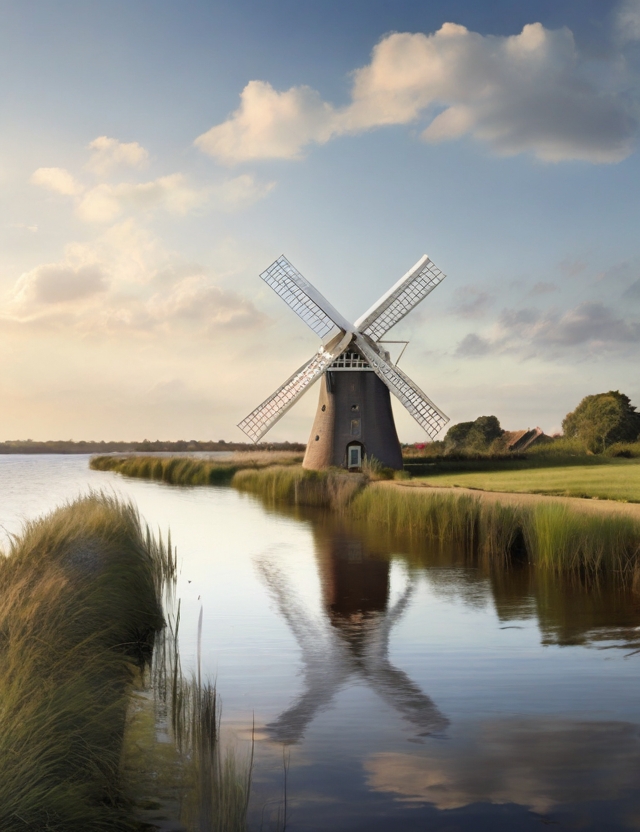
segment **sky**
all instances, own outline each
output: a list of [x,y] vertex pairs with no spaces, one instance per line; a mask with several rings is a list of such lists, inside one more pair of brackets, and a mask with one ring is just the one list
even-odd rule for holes
[[[257,276],[283,253],[348,320],[354,320],[426,253],[448,278],[386,337],[411,341],[399,365],[455,423],[494,413],[506,430],[538,426],[552,434],[585,395],[619,388],[640,407],[640,155],[640,0],[314,0],[207,2],[203,0],[3,0],[0,10],[0,439],[188,439],[242,441],[237,423],[315,353],[319,340]],[[316,386],[268,433],[266,440],[306,441],[317,402]],[[425,441],[423,429],[394,401],[400,440]]]

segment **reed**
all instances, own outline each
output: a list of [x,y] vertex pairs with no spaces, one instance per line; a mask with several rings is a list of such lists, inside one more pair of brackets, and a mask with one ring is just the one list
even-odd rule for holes
[[441,494],[425,489],[396,487],[368,482],[366,477],[331,471],[306,471],[301,468],[291,467],[237,472],[231,484],[239,490],[259,494],[267,503],[326,507],[342,512],[356,522],[369,528],[379,528],[399,539],[426,541],[450,548],[455,547],[488,566],[506,567],[516,561],[527,561],[540,570],[577,574],[592,579],[606,573],[640,589],[640,523],[633,518],[621,515],[596,515],[554,502],[529,506],[516,506],[484,501],[471,495]]
[[104,495],[93,493],[28,524],[0,562],[0,828],[5,832],[24,830],[104,831],[130,828],[121,777],[121,753],[129,691],[140,667],[149,661],[155,636],[162,626],[161,587],[176,569],[170,548],[144,531],[134,506]]
[[170,613],[168,627],[157,637],[152,666],[146,676],[142,689],[133,701],[126,733],[124,764],[130,791],[135,797],[138,818],[143,823],[178,821],[187,832],[245,832],[251,785],[253,749],[248,758],[238,757],[232,747],[223,747],[220,728],[221,706],[215,686],[201,677],[200,667],[188,678],[182,671],[178,646],[179,604],[177,614]]
[[246,469],[238,471],[232,479],[232,485],[240,491],[258,494],[267,502],[272,504],[283,503],[298,506],[328,507],[336,510],[343,510],[364,486],[367,480],[364,475],[349,474],[339,469],[332,469],[317,471],[304,469],[298,466],[271,466],[263,469]]
[[226,484],[230,482],[236,472],[246,468],[258,469],[271,465],[293,465],[301,463],[302,455],[294,452],[262,452],[240,452],[232,454],[226,460],[180,456],[97,456],[90,459],[90,467],[95,470],[116,472],[125,476],[160,481],[170,484],[190,486]]
[[622,515],[594,515],[557,503],[515,506],[486,502],[473,496],[432,494],[427,490],[380,487],[372,486],[359,493],[349,506],[350,516],[370,524],[382,524],[398,535],[457,545],[488,565],[506,566],[516,560],[526,560],[539,570],[578,574],[590,578],[606,573],[615,576],[625,583],[637,583],[640,578],[640,522]]

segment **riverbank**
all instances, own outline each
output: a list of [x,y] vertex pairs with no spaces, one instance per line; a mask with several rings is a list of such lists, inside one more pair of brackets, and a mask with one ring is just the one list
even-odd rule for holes
[[115,455],[91,457],[90,466],[93,470],[110,471],[126,476],[161,481],[168,484],[185,486],[229,484],[237,472],[246,468],[258,469],[273,465],[299,465],[302,461],[302,453],[291,451],[247,451],[229,454],[225,459],[214,459],[179,456]]
[[[591,580],[605,573],[627,585],[640,587],[640,520],[635,511],[624,510],[625,503],[608,503],[617,509],[591,509],[592,499],[567,502],[567,498],[543,497],[535,499],[535,495],[497,494],[457,488],[438,488],[422,480],[375,482],[375,473],[356,475],[339,470],[307,471],[295,464],[269,466],[268,457],[259,464],[225,466],[224,478],[215,470],[216,482],[226,481],[239,490],[258,495],[268,503],[329,508],[359,522],[402,537],[427,539],[438,545],[456,546],[473,558],[502,567],[523,559],[538,569],[574,574]],[[206,460],[164,460],[170,471],[187,471],[190,484],[212,482]],[[139,477],[152,468],[142,459],[131,458],[110,468],[125,473],[128,463]]]
[[0,822],[1,832],[94,832],[197,832],[202,829],[238,832],[245,830],[252,771],[251,757],[237,757],[232,748],[223,749],[220,742],[220,702],[213,684],[199,672],[184,677],[178,647],[180,604],[175,607],[176,557],[170,541],[156,540],[143,525],[133,504],[94,492],[27,524],[0,559]]

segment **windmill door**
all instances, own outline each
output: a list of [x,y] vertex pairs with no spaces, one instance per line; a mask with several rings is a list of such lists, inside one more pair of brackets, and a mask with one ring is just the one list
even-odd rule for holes
[[357,469],[358,471],[362,466],[362,446],[359,444],[352,444],[347,447],[347,466],[349,470]]

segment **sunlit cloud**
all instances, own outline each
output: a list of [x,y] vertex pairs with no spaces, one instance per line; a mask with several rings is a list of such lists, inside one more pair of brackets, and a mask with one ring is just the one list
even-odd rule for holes
[[30,180],[32,184],[63,195],[76,196],[83,192],[84,186],[77,181],[66,169],[54,167],[48,168],[43,167],[36,170],[32,175]]
[[[74,197],[78,219],[88,223],[111,223],[127,214],[140,214],[160,210],[176,216],[184,216],[205,207],[227,213],[243,210],[267,196],[274,186],[275,182],[264,182],[247,173],[234,177],[226,177],[218,181],[197,186],[190,183],[183,173],[174,173],[143,182],[101,182],[87,186],[75,178],[68,170],[61,168],[39,168],[31,176],[31,183],[62,195]],[[143,167],[148,157],[147,151],[135,142],[124,144],[106,137],[99,137],[88,146],[95,151],[87,167],[102,178],[121,166]]]
[[236,292],[220,286],[215,277],[196,265],[186,264],[165,248],[157,237],[128,220],[110,228],[93,243],[72,243],[65,247],[64,259],[57,263],[42,264],[20,276],[0,309],[0,320],[35,328],[97,333],[117,332],[142,335],[153,333],[175,334],[182,331],[192,338],[213,336],[225,329],[259,329],[267,322],[266,316],[257,310],[253,303]]
[[149,156],[148,151],[137,142],[123,143],[114,138],[102,136],[93,140],[87,147],[93,152],[86,166],[88,170],[100,177],[108,176],[114,170],[121,167],[140,168],[146,166]]
[[241,93],[239,108],[226,120],[196,138],[195,145],[226,164],[269,158],[297,159],[311,143],[322,144],[337,136],[358,133],[387,125],[411,124],[425,117],[429,122],[421,135],[424,142],[437,143],[469,136],[486,144],[497,155],[529,153],[546,162],[577,160],[599,163],[618,162],[630,154],[638,125],[626,100],[611,88],[612,65],[603,66],[602,74],[580,54],[569,29],[549,30],[539,23],[527,24],[520,34],[508,37],[484,36],[453,23],[445,23],[435,34],[392,33],[375,45],[370,63],[354,72],[350,104],[339,109],[324,100],[316,90],[304,85],[277,92],[266,80],[252,80]]

